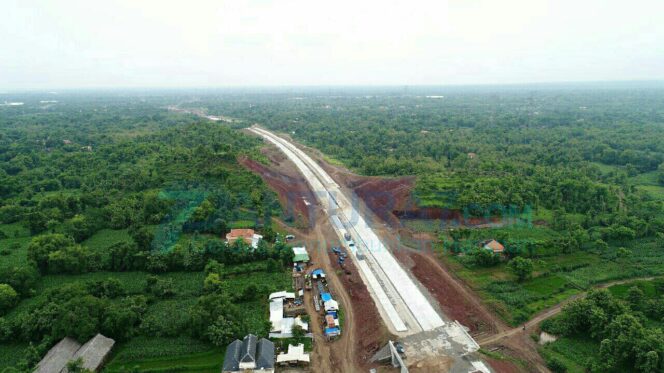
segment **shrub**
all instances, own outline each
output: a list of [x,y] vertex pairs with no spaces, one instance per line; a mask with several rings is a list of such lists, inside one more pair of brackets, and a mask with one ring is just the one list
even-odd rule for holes
[[552,372],[557,373],[563,373],[567,372],[567,368],[565,364],[560,360],[554,357],[550,357],[552,358],[547,359],[547,366]]
[[18,294],[10,285],[6,284],[0,284],[0,312],[4,312],[14,307],[18,300]]

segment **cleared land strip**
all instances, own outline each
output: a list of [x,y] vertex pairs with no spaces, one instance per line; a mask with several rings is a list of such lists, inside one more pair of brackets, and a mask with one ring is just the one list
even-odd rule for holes
[[[310,157],[290,143],[262,129],[254,127],[250,129],[278,146],[296,165],[308,181],[323,205],[324,210],[331,216],[336,213],[341,219],[351,235],[358,242],[358,248],[369,260],[355,260],[359,262],[367,262],[368,265],[360,265],[365,277],[372,278],[367,284],[377,296],[375,300],[380,304],[383,309],[382,315],[387,315],[391,325],[396,329],[400,324],[391,309],[397,310],[399,318],[404,321],[410,332],[417,332],[421,330],[433,330],[446,324],[405,271],[382,243],[360,214],[352,205],[341,191],[340,187]],[[416,325],[408,322],[414,318]],[[386,298],[379,294],[385,294]]]
[[[390,297],[385,292],[382,287],[375,285],[379,283],[375,277],[373,272],[369,269],[366,263],[360,263],[363,261],[357,261],[358,266],[361,270],[361,276],[365,282],[377,305],[379,305],[379,311],[382,317],[387,320],[386,324],[395,332],[405,332],[409,330],[393,304],[389,301]],[[330,206],[329,200],[327,204],[325,203],[329,195],[321,182],[305,164],[288,148],[269,133],[258,128],[251,128],[251,130],[277,146],[286,155],[291,159],[308,181],[317,198],[321,201],[323,208],[329,216],[333,216],[325,206]],[[335,230],[342,240],[343,234],[335,225]]]

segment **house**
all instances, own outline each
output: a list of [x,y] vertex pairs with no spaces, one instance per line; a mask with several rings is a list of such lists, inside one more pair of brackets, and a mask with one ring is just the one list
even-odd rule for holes
[[470,153],[467,153],[468,158],[471,159],[475,159],[477,156],[477,154],[473,152],[468,152]]
[[228,244],[231,244],[240,239],[241,239],[248,245],[256,249],[259,241],[264,237],[255,233],[254,229],[232,229],[226,236],[226,240]]
[[115,341],[100,334],[97,335],[82,345],[72,338],[66,337],[50,349],[44,357],[37,365],[34,373],[67,373],[66,367],[67,363],[74,360],[81,359],[84,368],[93,372],[99,372],[109,355],[115,343]]
[[490,239],[490,240],[483,241],[480,245],[483,249],[490,250],[495,254],[499,254],[504,252],[505,249],[504,246],[494,239]]
[[[270,294],[269,297],[269,303],[271,327],[269,336],[272,338],[288,338],[292,337],[292,329],[295,325],[299,325],[303,330],[308,331],[309,327],[308,323],[302,321],[300,317],[286,317],[284,305],[287,301],[290,305],[296,296],[292,293],[283,291]],[[289,314],[295,314],[298,312],[289,312]]]
[[293,252],[294,254],[292,262],[295,263],[301,262],[305,263],[310,261],[310,259],[307,252],[305,247],[293,247]]
[[275,364],[274,345],[272,342],[264,338],[258,339],[256,335],[248,334],[242,341],[236,340],[228,345],[222,369],[222,373],[249,372],[257,371],[267,373],[273,373]]
[[306,363],[307,365],[310,361],[310,357],[308,353],[304,353],[304,344],[299,344],[296,346],[289,344],[287,353],[282,353],[277,356],[277,363],[285,365]]

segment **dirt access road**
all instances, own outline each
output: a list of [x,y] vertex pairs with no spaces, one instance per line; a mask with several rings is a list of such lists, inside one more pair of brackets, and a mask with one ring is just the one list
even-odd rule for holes
[[[540,312],[527,322],[521,326],[494,335],[479,339],[478,343],[483,346],[496,343],[503,339],[519,334],[519,333],[528,334],[538,327],[540,323],[560,313],[564,306],[575,300],[584,298],[587,294],[586,292],[575,295],[558,304]],[[654,277],[642,277],[632,279],[612,281],[595,286],[594,289],[607,288],[616,285],[631,283],[637,281],[649,281],[654,279]]]

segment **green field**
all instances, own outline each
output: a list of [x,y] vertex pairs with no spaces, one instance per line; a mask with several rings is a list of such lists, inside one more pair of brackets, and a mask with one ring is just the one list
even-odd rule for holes
[[487,268],[478,267],[467,264],[466,258],[447,254],[439,254],[440,258],[459,276],[483,297],[488,304],[504,319],[511,324],[519,324],[538,312],[563,301],[573,295],[586,290],[594,285],[616,280],[660,275],[664,274],[664,253],[656,249],[657,243],[653,241],[636,241],[630,249],[633,254],[627,258],[615,258],[616,247],[610,247],[608,252],[600,254],[584,251],[536,258],[533,277],[519,284],[505,263]]
[[539,351],[545,361],[556,359],[564,363],[567,368],[569,373],[586,373],[585,364],[589,359],[598,358],[599,344],[592,340],[588,339],[582,339],[562,337],[555,341],[540,347]]
[[127,368],[138,368],[140,372],[218,372],[223,362],[223,356],[222,349],[200,341],[186,337],[172,338],[148,337],[137,337],[126,343],[119,344],[116,348],[112,357],[103,372],[108,373],[121,372]]
[[82,245],[86,246],[92,250],[98,252],[103,253],[107,249],[115,244],[122,242],[131,242],[131,238],[128,234],[128,232],[126,229],[118,230],[106,229],[102,229],[86,240],[82,242]]

